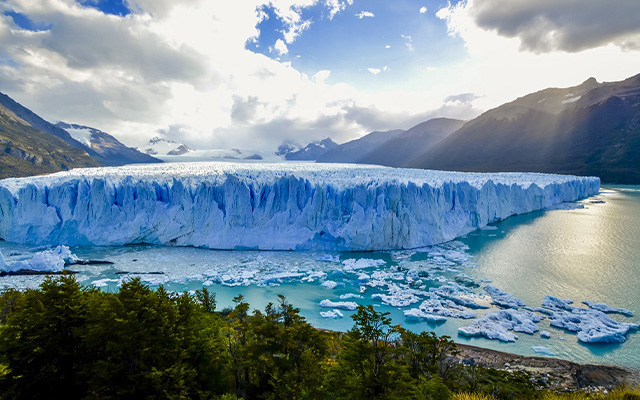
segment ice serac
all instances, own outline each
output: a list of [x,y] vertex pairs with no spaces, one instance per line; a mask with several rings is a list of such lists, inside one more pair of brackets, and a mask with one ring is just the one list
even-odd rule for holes
[[0,180],[0,239],[36,245],[119,245],[137,243],[205,247],[218,249],[335,250],[378,250],[415,248],[445,242],[512,215],[529,212],[596,194],[599,190],[599,178],[541,174],[507,173],[479,174],[332,164],[306,164],[187,163],[146,165],[73,170],[46,176]]

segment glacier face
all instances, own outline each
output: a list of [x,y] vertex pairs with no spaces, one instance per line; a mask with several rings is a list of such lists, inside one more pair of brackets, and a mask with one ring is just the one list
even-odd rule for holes
[[416,248],[444,242],[515,214],[524,213],[597,194],[600,182],[598,178],[524,173],[499,173],[483,174],[401,169],[361,165],[290,163],[282,164],[222,163],[157,164],[72,170],[45,176],[0,180],[0,238],[13,242],[37,245],[119,245],[139,243],[205,247],[217,249],[322,250],[375,250]]

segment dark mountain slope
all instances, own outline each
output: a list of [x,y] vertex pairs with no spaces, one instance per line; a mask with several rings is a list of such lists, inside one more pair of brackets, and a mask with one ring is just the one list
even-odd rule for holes
[[408,162],[427,151],[463,125],[465,121],[445,118],[436,118],[422,123],[398,135],[378,146],[358,160],[359,163],[376,164],[389,166],[402,167],[406,166]]
[[588,84],[591,88],[572,98],[570,104],[558,113],[552,113],[522,101],[522,98],[489,111],[474,119],[431,149],[413,160],[409,166],[422,168],[482,172],[516,171],[562,173],[599,176],[606,183],[640,183],[640,75],[620,82],[595,84],[589,80],[582,85]]
[[286,160],[295,161],[315,161],[322,155],[328,151],[332,150],[338,146],[331,138],[326,138],[322,140],[310,143],[305,147],[299,150],[283,153]]
[[364,156],[375,148],[405,131],[401,130],[391,130],[389,131],[374,131],[360,138],[342,144],[322,154],[317,160],[317,162],[342,163],[356,163]]

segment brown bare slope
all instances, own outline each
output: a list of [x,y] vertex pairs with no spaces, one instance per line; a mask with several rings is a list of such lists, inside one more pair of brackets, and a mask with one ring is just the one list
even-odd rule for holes
[[0,104],[0,178],[17,177],[49,173],[79,167],[93,167],[101,165],[94,160],[82,149],[72,147],[63,140],[48,133],[30,126],[26,121]]

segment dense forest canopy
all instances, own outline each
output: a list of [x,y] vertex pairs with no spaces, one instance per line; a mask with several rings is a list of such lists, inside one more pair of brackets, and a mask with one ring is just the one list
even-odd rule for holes
[[447,337],[438,337],[432,332],[413,333],[399,326],[392,326],[387,314],[378,312],[371,306],[360,306],[353,316],[354,327],[346,333],[327,332],[313,328],[282,295],[263,309],[252,311],[241,295],[234,299],[235,307],[217,311],[215,295],[203,288],[193,295],[172,293],[160,287],[154,291],[138,279],[125,282],[117,293],[109,293],[80,285],[72,275],[46,279],[38,290],[6,291],[0,295],[0,399],[64,398],[69,399],[350,399],[449,399],[453,393],[472,392],[508,399],[541,397],[527,373],[499,371],[461,364],[453,356],[457,346]]

